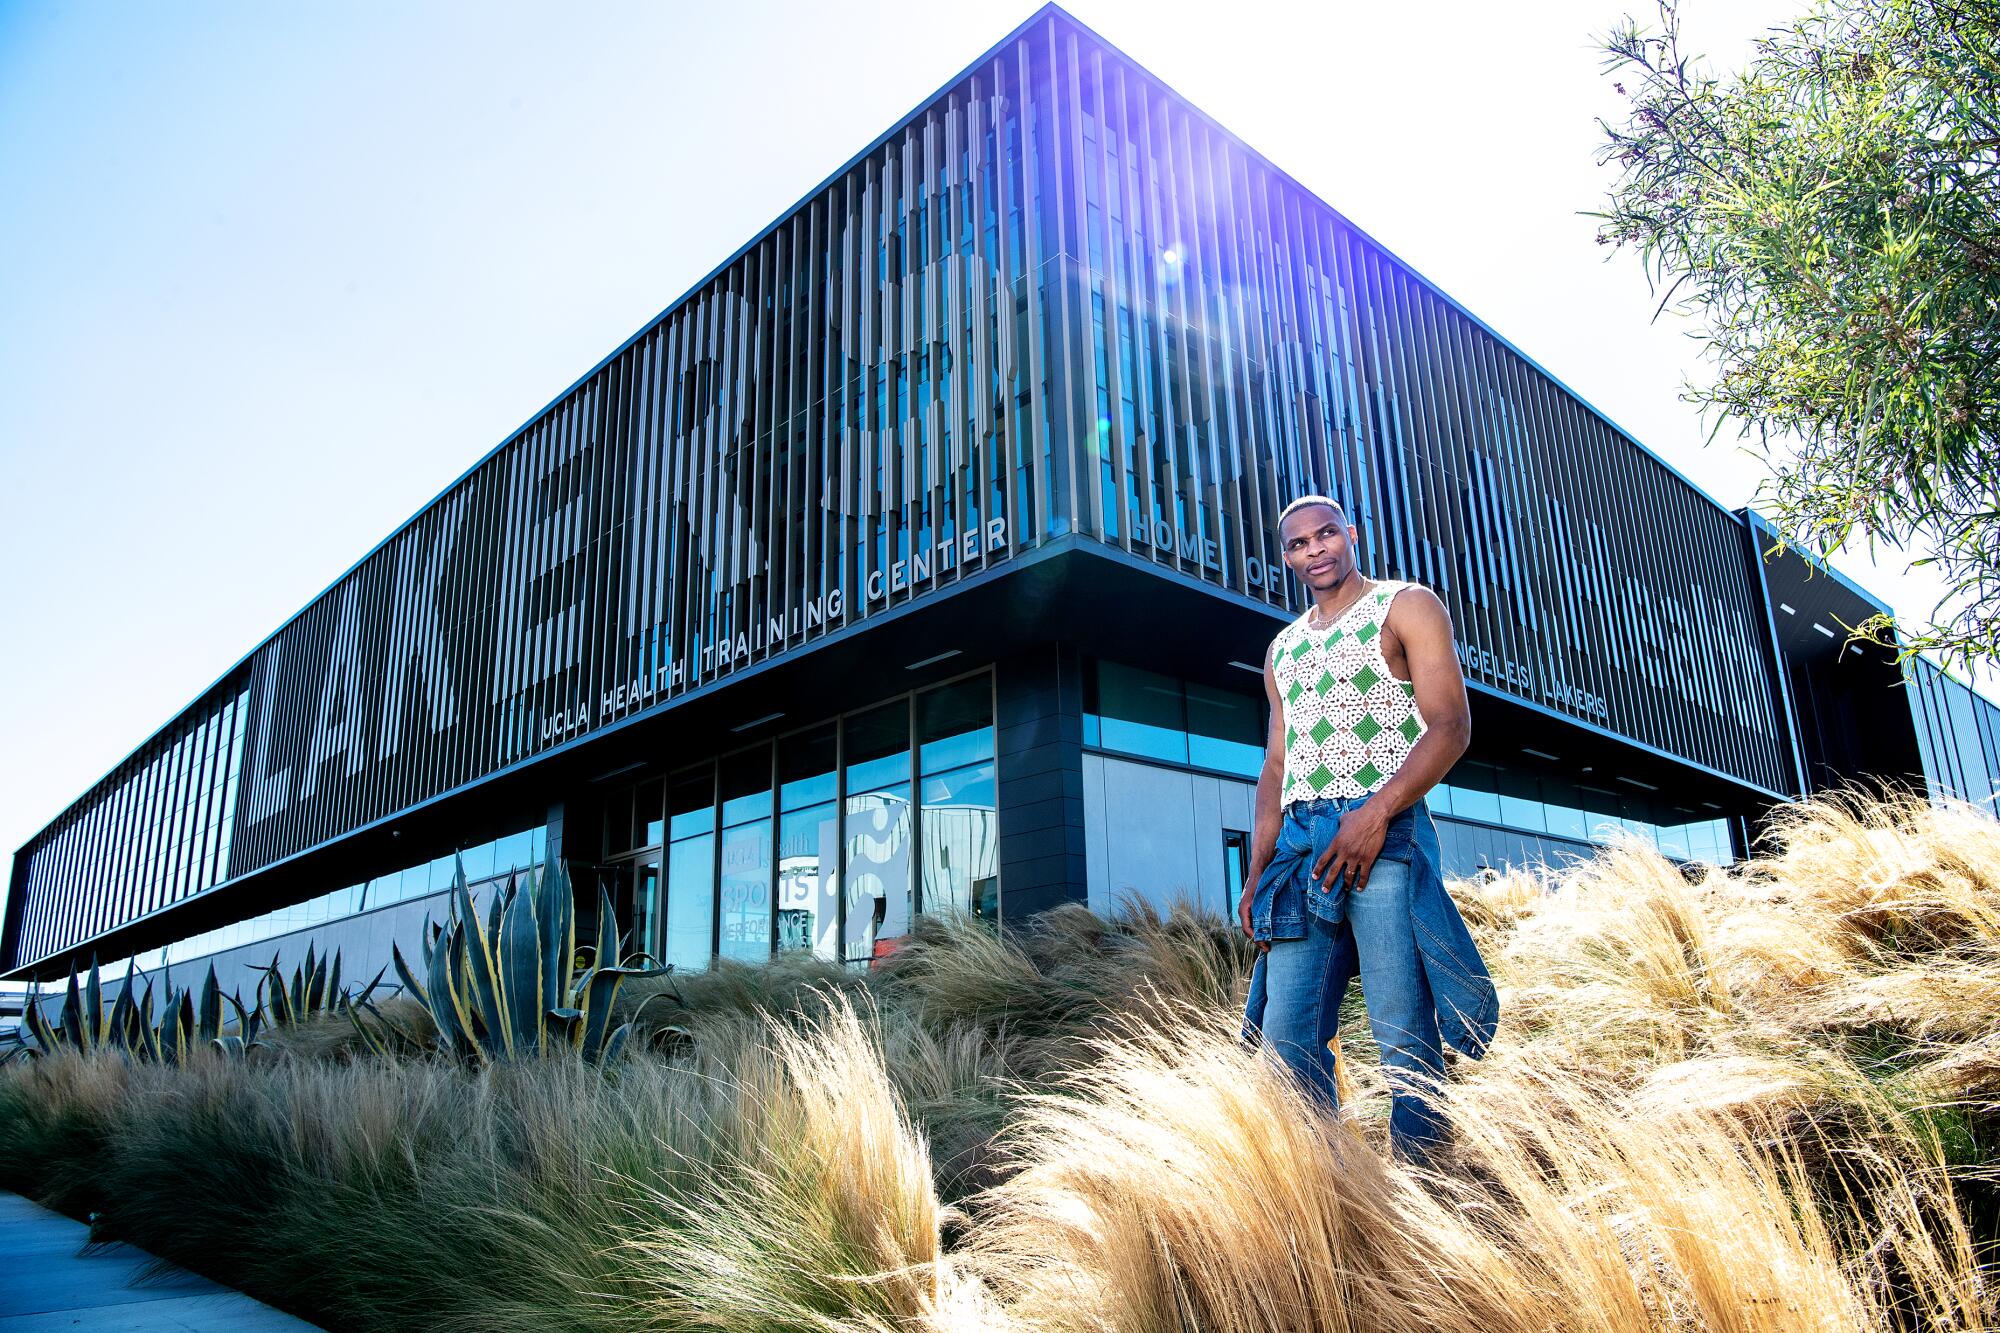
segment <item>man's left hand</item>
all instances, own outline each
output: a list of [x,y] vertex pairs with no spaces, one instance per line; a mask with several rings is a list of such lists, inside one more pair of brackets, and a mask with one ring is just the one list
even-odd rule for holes
[[1353,890],[1358,893],[1364,889],[1373,864],[1384,844],[1388,819],[1370,802],[1343,815],[1335,838],[1314,864],[1313,875],[1330,893],[1350,874]]

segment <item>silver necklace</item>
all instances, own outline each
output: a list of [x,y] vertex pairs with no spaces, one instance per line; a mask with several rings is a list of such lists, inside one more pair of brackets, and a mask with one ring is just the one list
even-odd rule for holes
[[1315,623],[1314,616],[1315,608],[1309,608],[1306,623],[1309,631],[1320,632],[1329,629],[1353,609],[1368,592],[1365,586],[1361,594],[1348,606],[1322,623]]

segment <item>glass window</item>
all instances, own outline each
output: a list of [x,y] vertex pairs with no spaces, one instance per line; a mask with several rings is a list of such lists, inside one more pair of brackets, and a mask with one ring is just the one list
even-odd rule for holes
[[919,733],[920,764],[924,773],[936,772],[994,758],[990,677],[981,674],[918,694],[916,704]]
[[1229,912],[1234,912],[1241,897],[1247,875],[1251,834],[1242,831],[1224,830],[1224,858],[1226,905]]
[[1189,682],[1186,686],[1187,745],[1191,764],[1250,777],[1259,776],[1264,760],[1261,707],[1256,697]]
[[494,846],[494,874],[505,874],[528,864],[531,854],[531,833],[524,830],[497,840]]
[[642,856],[632,865],[633,883],[633,926],[628,951],[642,953],[657,960],[661,953],[660,929],[661,869],[661,853],[655,850]]
[[1456,817],[1477,820],[1494,824],[1502,823],[1500,798],[1497,793],[1455,785],[1453,791],[1453,809]]
[[1086,676],[1087,686],[1094,686],[1086,703],[1087,711],[1098,716],[1098,742],[1102,747],[1178,763],[1188,762],[1183,693],[1178,679],[1108,661],[1095,661]]
[[639,840],[637,845],[654,846],[662,842],[664,827],[664,785],[662,780],[656,779],[640,785],[636,798],[635,825]]
[[1548,832],[1554,835],[1579,840],[1586,840],[1588,836],[1588,822],[1584,811],[1574,806],[1547,803],[1544,808],[1548,824]]
[[777,900],[777,949],[809,950],[826,959],[838,960],[839,844],[840,837],[837,807],[837,728],[829,724],[779,740],[780,819]]
[[1500,822],[1510,828],[1535,832],[1547,832],[1547,826],[1541,802],[1517,796],[1502,794],[1500,798]]
[[772,865],[772,749],[767,745],[726,757],[720,763],[722,804],[720,952],[723,957],[752,962],[768,958],[771,952]]
[[687,971],[706,970],[712,957],[714,924],[716,828],[715,775],[713,765],[704,765],[675,777],[668,786],[668,823],[673,837],[668,847],[666,940],[663,961]]
[[607,857],[618,856],[628,851],[635,845],[632,838],[633,792],[626,788],[608,797],[603,816],[603,833],[601,854]]
[[1622,833],[1622,825],[1618,814],[1619,800],[1614,794],[1593,788],[1581,788],[1585,820],[1590,840],[1604,842],[1614,841]]
[[1448,783],[1438,783],[1427,795],[1425,800],[1433,814],[1451,815],[1454,811],[1452,800],[1453,789]]
[[867,961],[893,950],[895,940],[907,932],[914,906],[911,878],[911,789],[909,703],[904,699],[847,718],[843,723],[847,790],[843,819],[845,867],[845,957],[852,961]]
[[917,696],[921,773],[921,911],[964,911],[988,921],[998,919],[998,881],[995,768],[993,763],[991,677],[976,676]]
[[496,843],[488,841],[466,849],[462,855],[468,882],[494,877],[495,871]]

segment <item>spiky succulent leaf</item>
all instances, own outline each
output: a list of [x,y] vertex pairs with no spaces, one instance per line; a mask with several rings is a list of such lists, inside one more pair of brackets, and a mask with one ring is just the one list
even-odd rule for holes
[[606,1041],[600,1056],[592,1062],[608,1066],[616,1062],[623,1055],[632,1032],[632,1025],[628,1022],[615,1029]]
[[133,995],[133,985],[136,972],[136,964],[128,964],[128,969],[118,995],[113,1002],[105,1030],[109,1040],[121,1049],[130,1049],[132,1034],[137,1022],[137,1007]]
[[551,1050],[574,1051],[580,1042],[583,1028],[582,1023],[584,1015],[582,1010],[570,1007],[562,1007],[548,1010],[546,1019]]
[[[413,970],[401,952],[399,946],[392,944],[392,961],[405,992],[429,1009],[428,988],[419,982]],[[424,949],[424,960],[428,968],[431,952],[427,940]]]
[[[484,1026],[485,1047],[504,1059],[512,1055],[510,1034],[505,1027],[493,942],[461,877],[454,886],[458,915],[457,925],[462,939],[460,950],[465,958],[467,1002]],[[495,898],[496,924],[499,901]]]
[[424,1044],[415,1031],[392,1019],[371,1001],[365,999],[358,1002],[358,1007],[370,1016],[379,1027],[376,1035],[390,1055],[398,1053],[396,1047],[391,1047],[387,1040],[381,1037],[383,1032],[394,1038],[401,1051],[416,1052],[424,1050]]
[[223,997],[234,1011],[238,1030],[237,1035],[246,1047],[254,1043],[261,1029],[263,1016],[261,1009],[247,1011],[238,993],[232,992]]
[[313,943],[309,941],[305,958],[301,967],[295,971],[291,980],[292,1008],[295,1021],[303,1021],[317,1006],[315,997],[324,961],[316,958]]
[[342,1005],[342,1011],[348,1019],[356,1034],[371,1053],[379,1057],[389,1057],[392,1053],[385,1038],[379,1031],[362,1021],[360,1010],[356,1006]]
[[585,1029],[579,1046],[587,1062],[596,1062],[609,1025],[609,1017],[619,989],[626,979],[661,975],[670,970],[666,967],[647,967],[599,966],[587,974],[586,999],[583,1007],[586,1015]]
[[223,1020],[222,997],[215,968],[211,962],[202,987],[198,1015],[198,1037],[205,1042],[209,1042],[221,1035]]
[[459,1010],[463,1017],[463,1029],[468,1041],[467,1053],[483,1059],[498,1058],[500,1053],[495,1035],[483,1016],[474,997],[471,976],[471,952],[461,927],[451,955],[448,979]]
[[24,1006],[23,1021],[38,1045],[45,1052],[55,1052],[60,1040],[59,1031],[50,1021],[42,1006],[39,982],[31,986]]
[[543,969],[540,1003],[545,1010],[564,1006],[569,1002],[575,963],[575,902],[568,877],[559,858],[549,858],[535,879],[538,915],[543,927]]
[[177,1066],[186,1064],[191,1052],[198,1022],[194,998],[191,993],[183,991],[178,993],[178,1003],[169,1004],[160,1046],[160,1055],[163,1062]]
[[349,1006],[366,1003],[382,985],[384,979],[388,971],[386,964],[368,984],[368,985],[355,996],[348,998],[344,997],[343,1002]]
[[425,992],[427,1008],[438,1031],[440,1042],[449,1053],[462,1053],[470,1047],[470,1016],[464,1009],[450,982],[456,953],[456,929],[447,929],[430,951],[428,985]]
[[90,1048],[86,1027],[82,1020],[84,1002],[78,977],[73,972],[68,981],[64,1003],[59,1019],[64,1035],[72,1049],[87,1052]]
[[103,1001],[99,965],[94,955],[84,986],[84,1008],[82,1016],[83,1025],[90,1037],[88,1045],[90,1050],[103,1047],[108,1029]]
[[545,1036],[543,1023],[545,1008],[539,1000],[542,982],[541,937],[535,913],[534,896],[526,891],[509,894],[502,916],[498,944],[503,1007],[510,1031],[510,1048],[519,1056],[540,1053]]
[[[265,980],[259,983],[260,1008],[267,1008],[272,1026],[287,1027],[297,1022],[297,1008],[292,991],[287,985],[279,965],[279,956],[274,953],[271,963],[258,969],[265,974]],[[263,1004],[262,995],[268,983],[270,999],[268,1007]]]

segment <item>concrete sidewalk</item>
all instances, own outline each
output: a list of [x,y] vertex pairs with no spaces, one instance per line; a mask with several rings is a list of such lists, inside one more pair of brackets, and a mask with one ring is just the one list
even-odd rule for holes
[[0,1333],[52,1333],[56,1330],[84,1330],[94,1333],[178,1333],[312,1333],[315,1327],[179,1267],[148,1277],[157,1262],[153,1256],[124,1244],[112,1244],[84,1253],[89,1231],[84,1225],[10,1193],[0,1192]]

